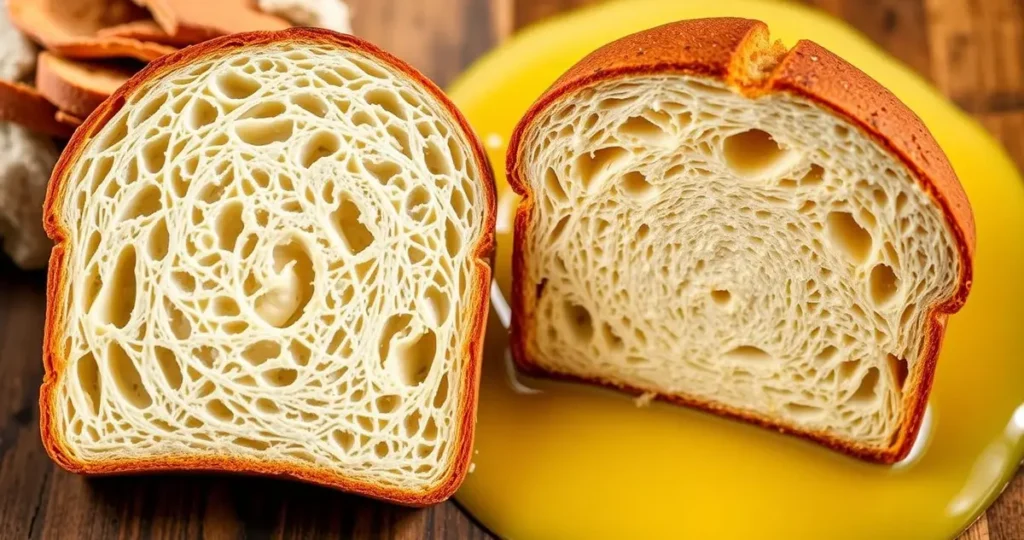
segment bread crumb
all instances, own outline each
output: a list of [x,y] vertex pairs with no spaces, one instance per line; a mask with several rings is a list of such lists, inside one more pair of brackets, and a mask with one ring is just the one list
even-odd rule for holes
[[646,407],[650,405],[650,404],[656,396],[656,393],[652,392],[645,392],[634,399],[634,404],[638,407]]
[[470,474],[474,472],[476,468],[476,464],[475,463],[471,463],[469,466],[468,471]]
[[485,144],[488,149],[496,150],[501,148],[503,144],[503,139],[499,134],[495,133],[491,133],[486,136]]

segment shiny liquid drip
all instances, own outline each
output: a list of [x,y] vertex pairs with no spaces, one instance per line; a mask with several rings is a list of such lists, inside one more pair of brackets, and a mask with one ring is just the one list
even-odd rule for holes
[[[966,528],[1000,492],[1024,456],[1024,330],[1020,316],[1024,299],[1024,184],[1009,160],[988,135],[914,76],[844,25],[796,5],[727,0],[691,5],[654,1],[606,4],[530,29],[477,64],[452,90],[453,97],[484,139],[497,172],[500,193],[495,298],[486,344],[474,466],[456,498],[493,532],[508,538],[949,538]],[[805,36],[835,51],[888,86],[925,120],[950,156],[975,210],[979,237],[974,287],[965,310],[951,318],[924,427],[910,458],[891,468],[864,463],[797,439],[703,413],[660,403],[639,407],[630,396],[589,386],[528,379],[515,375],[508,358],[506,328],[512,222],[516,201],[503,179],[505,142],[524,110],[563,71],[591,50],[622,35],[677,19],[724,15],[762,19],[788,45]]]

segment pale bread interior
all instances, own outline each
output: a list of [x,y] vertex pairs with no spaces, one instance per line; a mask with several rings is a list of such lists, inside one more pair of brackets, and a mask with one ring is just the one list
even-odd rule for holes
[[146,460],[157,465],[163,457],[236,458],[281,471],[309,469],[328,478],[351,479],[413,491],[427,490],[450,475],[466,409],[467,352],[479,309],[472,302],[482,269],[476,250],[483,231],[486,196],[471,142],[447,109],[419,83],[373,57],[351,50],[280,42],[195,60],[129,94],[126,105],[87,143],[66,177],[59,219],[67,229],[68,260],[58,297],[68,316],[57,330],[59,355],[67,361],[57,378],[55,422],[72,458],[87,464]]
[[533,200],[529,232],[524,241],[524,340],[529,361],[544,370],[630,386],[645,391],[717,405],[802,431],[826,435],[854,446],[887,449],[902,422],[907,396],[916,392],[914,372],[924,347],[927,313],[954,293],[960,270],[954,240],[940,210],[901,163],[856,127],[814,103],[785,93],[750,99],[713,79],[661,74],[605,82],[560,99],[545,110],[525,134],[522,170]]

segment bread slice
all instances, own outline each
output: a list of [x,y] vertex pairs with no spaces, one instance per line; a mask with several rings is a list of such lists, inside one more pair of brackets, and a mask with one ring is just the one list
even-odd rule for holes
[[44,51],[40,53],[36,73],[36,89],[46,98],[67,113],[82,118],[87,116],[134,74],[136,70],[126,66],[69,60]]
[[97,36],[98,31],[107,27],[150,18],[148,13],[128,0],[7,0],[7,7],[12,21],[17,28],[50,51],[69,58],[132,58],[144,61],[149,61],[174,51],[177,48],[158,43],[117,36]]
[[41,433],[50,456],[68,470],[87,473],[175,470],[207,470],[282,475],[410,505],[430,504],[450,496],[464,477],[470,459],[495,218],[494,181],[481,146],[458,111],[436,86],[403,62],[356,38],[323,30],[297,29],[278,32],[248,33],[208,41],[153,62],[102,104],[76,132],[55,169],[45,207],[46,230],[56,243],[51,261],[44,352],[46,375],[41,392]]
[[11,122],[27,128],[31,131],[47,135],[65,138],[69,138],[77,126],[66,118],[60,116],[58,109],[34,88],[25,84],[0,80],[0,122]]
[[564,74],[531,108],[514,132],[507,155],[510,184],[522,197],[515,224],[512,342],[517,366],[531,373],[600,383],[738,418],[806,437],[867,460],[890,463],[907,455],[921,422],[947,317],[963,306],[971,283],[975,228],[967,198],[944,154],[917,116],[878,83],[820,46],[804,40],[791,49],[771,43],[766,25],[742,18],[682,21],[630,36],[599,49]]
[[180,39],[193,40],[197,42],[219,36],[248,31],[285,29],[290,26],[288,22],[276,16],[258,11],[255,0],[218,0],[214,3],[207,0],[136,0],[136,2],[148,8],[156,21],[167,33]]

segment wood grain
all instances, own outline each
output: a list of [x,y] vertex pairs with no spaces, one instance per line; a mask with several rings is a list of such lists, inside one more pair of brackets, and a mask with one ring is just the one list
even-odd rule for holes
[[[208,476],[125,477],[85,480],[52,466],[39,443],[37,393],[42,374],[40,350],[46,277],[41,273],[20,273],[6,261],[0,261],[0,537],[5,538],[354,538],[450,538],[483,539],[492,537],[452,502],[423,510],[401,509],[310,486],[268,479]],[[931,79],[947,95],[982,122],[1006,146],[1017,164],[1024,167],[1024,0],[815,0],[806,2],[846,20],[909,65]],[[587,0],[351,0],[355,32],[402,57],[444,86],[466,65],[517,28],[583,4]],[[1024,476],[1019,475],[999,500],[961,539],[966,540],[1016,540],[1024,538]]]

